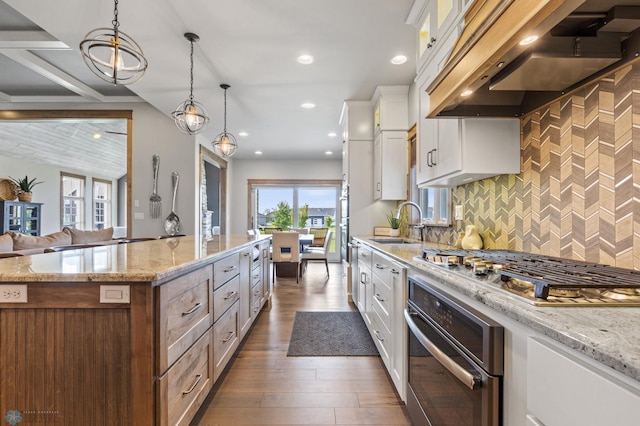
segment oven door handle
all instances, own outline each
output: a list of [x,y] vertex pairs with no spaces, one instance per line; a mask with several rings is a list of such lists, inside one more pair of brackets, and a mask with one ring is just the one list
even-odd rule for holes
[[408,326],[422,345],[429,351],[438,362],[463,383],[472,390],[477,389],[481,383],[479,379],[459,365],[443,352],[423,334],[411,317],[413,315],[418,315],[414,313],[410,313],[408,309],[404,309],[404,315]]

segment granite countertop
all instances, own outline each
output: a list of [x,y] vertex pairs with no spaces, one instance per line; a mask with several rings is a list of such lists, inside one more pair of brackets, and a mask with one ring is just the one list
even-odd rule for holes
[[514,298],[503,292],[458,273],[453,269],[447,269],[440,266],[417,261],[413,257],[421,255],[423,249],[442,248],[454,248],[446,245],[432,243],[400,244],[379,244],[370,240],[371,236],[356,237],[356,238],[400,261],[428,274],[440,283],[484,304],[488,307],[509,317],[516,321],[640,382],[640,334],[638,330],[640,323],[640,308],[632,307],[546,307],[534,306]]
[[111,282],[145,282],[162,281],[176,275],[213,262],[218,257],[246,245],[271,238],[267,235],[249,237],[242,235],[219,235],[202,240],[189,236],[102,246],[91,248],[0,259],[0,282],[84,282],[88,281]]

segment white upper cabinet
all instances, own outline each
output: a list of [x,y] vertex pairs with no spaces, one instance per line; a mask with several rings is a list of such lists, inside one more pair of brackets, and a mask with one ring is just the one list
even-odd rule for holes
[[[419,75],[433,59],[437,52],[441,51],[445,45],[444,41],[451,37],[451,31],[456,33],[454,39],[457,39],[459,32],[459,26],[463,19],[463,12],[469,0],[416,0],[406,22],[412,24],[416,27],[417,39],[417,53],[416,60],[417,74]],[[453,44],[447,47],[448,51],[445,56],[451,51]]]
[[407,200],[408,144],[405,131],[381,131],[377,135],[374,141],[374,199],[389,200]]
[[418,185],[422,187],[451,187],[502,174],[520,174],[520,124],[518,119],[496,118],[444,118],[442,119],[420,119],[417,174]]
[[408,156],[406,134],[408,126],[408,86],[377,86],[371,101],[373,108],[374,134],[375,134],[373,156],[373,192],[375,200],[403,200],[407,198],[407,188]]
[[406,131],[408,128],[408,92],[409,86],[400,85],[402,86],[378,86],[374,92],[372,100],[374,115],[374,133],[386,130],[402,130]]

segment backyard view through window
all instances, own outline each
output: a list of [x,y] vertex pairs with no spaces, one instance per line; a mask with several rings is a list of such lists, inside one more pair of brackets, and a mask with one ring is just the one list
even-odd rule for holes
[[338,258],[336,233],[337,219],[337,209],[339,186],[285,185],[252,185],[252,214],[250,228],[259,228],[262,233],[270,233],[276,230],[290,230],[300,228],[308,228],[311,234],[325,235],[328,230],[332,231],[331,241],[329,250],[332,257]]

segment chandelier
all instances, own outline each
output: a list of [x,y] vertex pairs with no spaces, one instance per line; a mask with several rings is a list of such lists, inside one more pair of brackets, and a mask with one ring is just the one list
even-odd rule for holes
[[184,36],[190,43],[190,93],[189,98],[180,104],[171,114],[178,129],[182,132],[189,135],[194,135],[202,131],[209,121],[206,109],[202,104],[194,100],[193,93],[193,43],[199,41],[199,37],[193,33],[185,33]]
[[114,18],[112,22],[113,28],[98,28],[89,32],[80,44],[81,53],[85,62],[91,71],[102,79],[116,85],[126,85],[131,84],[141,79],[147,69],[148,63],[139,45],[129,36],[119,30],[118,11],[118,0],[114,0]]
[[223,132],[217,135],[212,143],[214,151],[217,155],[227,158],[232,156],[236,152],[238,145],[235,138],[232,134],[227,132],[227,90],[230,86],[227,84],[221,84],[220,86],[224,91],[224,125]]

